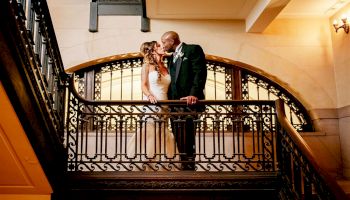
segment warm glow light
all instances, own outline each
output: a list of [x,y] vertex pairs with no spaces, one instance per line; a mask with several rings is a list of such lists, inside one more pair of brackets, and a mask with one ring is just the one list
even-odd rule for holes
[[344,14],[341,15],[341,20],[346,20],[347,18],[348,17]]
[[334,20],[333,23],[333,25],[338,25],[338,24],[337,20]]

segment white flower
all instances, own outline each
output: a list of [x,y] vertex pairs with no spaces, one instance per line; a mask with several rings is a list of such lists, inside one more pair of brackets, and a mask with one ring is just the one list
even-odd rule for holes
[[173,61],[175,63],[177,59],[182,58],[184,55],[184,53],[180,51],[181,52],[177,52],[174,54]]
[[184,53],[182,52],[178,52],[176,56],[178,58],[180,58],[184,56]]

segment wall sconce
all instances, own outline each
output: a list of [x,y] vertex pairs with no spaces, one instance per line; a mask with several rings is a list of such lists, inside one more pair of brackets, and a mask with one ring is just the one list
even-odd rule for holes
[[349,33],[349,21],[350,21],[348,17],[346,15],[342,15],[341,18],[341,23],[343,24],[339,25],[337,20],[334,20],[333,25],[336,31],[337,32],[339,31],[337,30],[343,28],[345,32],[345,33]]

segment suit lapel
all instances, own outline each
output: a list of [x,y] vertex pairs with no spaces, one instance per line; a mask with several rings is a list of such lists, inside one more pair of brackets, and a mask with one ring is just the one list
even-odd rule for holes
[[180,69],[181,68],[182,58],[178,58],[174,64],[175,68],[176,66],[175,82],[176,84],[177,81]]

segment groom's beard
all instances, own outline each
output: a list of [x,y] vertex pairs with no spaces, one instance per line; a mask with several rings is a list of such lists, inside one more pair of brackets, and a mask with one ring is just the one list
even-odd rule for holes
[[171,48],[165,51],[164,49],[164,51],[167,56],[171,56],[175,51],[175,48]]
[[170,53],[174,53],[176,48],[173,47],[169,49],[168,52]]

